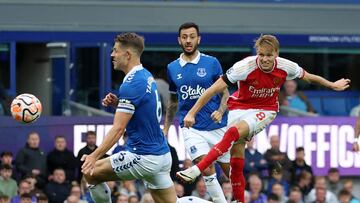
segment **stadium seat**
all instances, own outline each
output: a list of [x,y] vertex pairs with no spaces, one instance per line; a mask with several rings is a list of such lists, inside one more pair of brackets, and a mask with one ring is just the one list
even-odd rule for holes
[[360,98],[356,97],[351,97],[353,98],[348,98],[346,101],[346,109],[349,113],[351,110],[351,109],[360,103]]
[[307,99],[309,99],[309,100],[316,112],[317,113],[320,115],[323,115],[324,113],[322,107],[322,101],[320,97],[312,97]]
[[360,103],[360,91],[346,91],[340,92],[328,90],[320,91],[313,90],[311,91],[304,91],[304,93],[312,104],[314,108],[320,115],[329,116],[348,116],[352,108]]
[[334,116],[347,116],[349,113],[346,108],[346,99],[344,98],[333,98],[329,97],[323,99],[323,110],[325,114],[325,115]]

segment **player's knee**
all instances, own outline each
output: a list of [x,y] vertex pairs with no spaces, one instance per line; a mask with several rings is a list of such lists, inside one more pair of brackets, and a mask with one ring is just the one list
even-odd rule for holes
[[243,158],[244,157],[245,145],[245,141],[244,143],[240,142],[236,142],[238,143],[234,144],[230,152],[232,158],[233,157],[241,157]]
[[84,177],[87,183],[91,185],[96,185],[102,182],[99,181],[93,176],[86,174],[84,174]]
[[236,127],[240,136],[240,138],[242,138],[247,137],[250,131],[249,129],[249,125],[244,121],[240,121],[239,123],[236,123],[234,127]]
[[246,144],[247,138],[249,136],[245,135],[240,135],[239,140],[238,138],[238,143],[244,145]]

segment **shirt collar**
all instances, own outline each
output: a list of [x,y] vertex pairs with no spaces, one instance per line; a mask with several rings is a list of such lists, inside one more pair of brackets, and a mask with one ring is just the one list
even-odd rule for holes
[[143,69],[143,67],[141,63],[140,65],[138,65],[132,68],[125,76],[123,80],[123,82],[125,82],[129,76],[139,70]]
[[197,55],[193,60],[189,62],[185,61],[182,57],[183,57],[183,53],[180,55],[179,60],[180,66],[183,67],[188,63],[197,64],[199,62],[201,53],[198,51],[197,50]]

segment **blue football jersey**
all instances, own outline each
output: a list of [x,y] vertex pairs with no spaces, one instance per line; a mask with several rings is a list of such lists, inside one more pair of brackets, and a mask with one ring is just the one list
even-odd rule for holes
[[128,135],[128,139],[126,143],[126,150],[137,154],[146,155],[161,155],[170,152],[165,138],[159,124],[162,111],[160,97],[158,93],[156,83],[151,73],[140,65],[133,68],[125,77],[122,84],[119,89],[119,103],[116,111],[134,114],[126,127],[126,131]]
[[[208,88],[223,74],[221,66],[218,60],[214,57],[199,53],[198,55],[192,62],[185,62],[181,57],[169,64],[167,68],[167,71],[169,83],[169,89],[172,94],[177,94],[178,100],[178,114],[181,127],[183,127],[183,120],[187,113],[193,106],[204,91]],[[196,121],[192,128],[200,130],[212,130],[221,128],[227,125],[227,111],[223,116],[221,122],[215,123],[211,118],[212,113],[219,108],[221,100],[221,95],[219,94],[213,97],[198,113],[196,116]]]

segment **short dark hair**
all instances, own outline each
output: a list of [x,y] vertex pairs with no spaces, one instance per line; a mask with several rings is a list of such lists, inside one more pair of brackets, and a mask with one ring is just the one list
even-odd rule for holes
[[32,199],[32,196],[28,193],[23,193],[25,194],[21,194],[20,198],[21,196],[21,199],[25,198],[29,198]]
[[267,198],[267,200],[271,200],[278,201],[280,200],[279,196],[273,193],[270,193]]
[[142,56],[141,55],[144,50],[145,46],[144,41],[145,41],[144,37],[139,35],[135,33],[130,33],[126,32],[128,33],[122,33],[116,36],[115,41],[116,42],[120,43],[123,46],[127,48],[131,48],[135,51],[138,56]]
[[339,173],[339,170],[336,168],[330,168],[328,171],[328,173]]
[[61,171],[65,172],[64,168],[60,167],[58,167],[54,169],[53,173],[56,171],[60,170]]
[[28,133],[28,139],[30,136],[31,135],[35,134],[39,136],[39,133],[35,131],[31,131],[33,132]]
[[13,153],[10,151],[3,151],[0,156],[1,158],[5,156],[9,156],[13,157]]
[[9,200],[11,198],[9,196],[5,195],[0,195],[0,200]]
[[304,147],[297,147],[296,150],[296,152],[299,152],[304,151]]
[[26,182],[26,179],[30,178],[35,179],[36,177],[37,176],[31,173],[26,174],[23,178]]
[[344,189],[343,189],[339,191],[338,196],[338,197],[343,196],[352,196],[352,194],[348,191]]
[[301,190],[300,190],[299,186],[292,186],[290,189],[289,193],[294,192],[300,192],[302,194]]
[[0,169],[1,170],[12,170],[13,168],[11,165],[7,164],[1,164]]
[[56,140],[60,138],[66,139],[64,135],[56,135],[55,137],[55,141]]
[[96,132],[94,131],[87,131],[86,133],[86,137],[88,137],[90,135],[95,135],[96,137]]
[[197,32],[198,37],[200,35],[199,26],[196,24],[192,22],[187,22],[181,25],[180,26],[178,32],[178,36],[180,36],[181,30],[191,28],[195,28]]
[[48,201],[48,197],[44,194],[40,194],[37,198],[38,202],[40,200]]
[[312,176],[312,175],[309,171],[303,170],[302,170],[299,175],[298,178],[298,180],[306,178],[308,176]]

